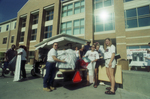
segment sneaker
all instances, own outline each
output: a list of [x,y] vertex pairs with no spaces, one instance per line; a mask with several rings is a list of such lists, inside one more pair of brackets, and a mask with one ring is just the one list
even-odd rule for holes
[[47,88],[43,88],[44,91],[51,92],[51,89]]
[[100,82],[100,85],[105,86],[104,82]]
[[55,90],[55,87],[50,86],[51,91],[52,90]]

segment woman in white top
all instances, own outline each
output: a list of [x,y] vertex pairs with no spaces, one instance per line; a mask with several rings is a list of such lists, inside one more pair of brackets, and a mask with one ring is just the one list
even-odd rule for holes
[[96,62],[99,58],[99,55],[97,51],[95,51],[95,45],[92,45],[91,50],[87,51],[85,55],[82,57],[88,57],[89,58],[91,62],[89,63],[87,67],[88,71],[87,76],[87,84],[85,85],[90,85],[90,83],[93,83],[94,79],[93,75],[94,77],[94,73]]
[[75,47],[75,51],[77,59],[79,59],[79,52],[78,47]]
[[105,62],[106,72],[111,84],[111,87],[108,87],[105,89],[109,90],[104,93],[106,94],[115,94],[115,76],[114,75],[116,62],[115,57],[115,50],[116,50],[114,45],[112,43],[110,39],[111,38],[106,38],[104,44],[104,48],[105,52],[104,50],[104,56]]

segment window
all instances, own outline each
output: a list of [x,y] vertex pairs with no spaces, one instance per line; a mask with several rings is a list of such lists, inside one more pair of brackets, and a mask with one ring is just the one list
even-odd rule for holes
[[146,6],[142,7],[131,9],[125,11],[125,24],[126,28],[132,28],[137,27],[150,26],[150,6]]
[[11,43],[15,42],[14,41],[14,36],[11,36]]
[[22,19],[22,27],[25,27],[26,25],[26,18]]
[[53,18],[54,10],[49,10],[51,11],[46,11],[46,21],[53,20]]
[[73,4],[71,4],[64,6],[62,9],[63,13],[62,14],[63,17],[68,16],[73,14]]
[[74,3],[74,14],[76,14],[84,12],[84,7],[85,3],[84,5],[84,0],[77,2]]
[[38,29],[33,29],[31,35],[31,40],[36,40],[37,30]]
[[6,31],[8,31],[9,27],[9,25],[6,26]]
[[79,19],[77,20],[65,22],[61,24],[61,35],[63,33],[67,34],[72,35],[84,34],[85,32],[85,30],[84,25],[85,27],[84,23],[85,25],[84,19]]
[[71,35],[72,35],[72,21],[67,22],[63,23],[61,25],[61,33],[65,33]]
[[0,33],[1,31],[1,26],[0,28]]
[[15,21],[14,30],[16,27],[16,23]]
[[84,22],[85,24],[84,19],[79,19],[81,20],[74,20],[73,29],[73,34],[75,35],[80,34],[84,34]]
[[[82,1],[74,2],[74,3],[69,4],[62,7],[62,17],[69,16],[70,15],[81,13],[85,11],[84,5],[85,5],[85,3],[84,0],[81,0]],[[73,8],[73,7],[75,7]],[[74,9],[74,10],[73,10]]]
[[113,4],[113,0],[94,0],[94,9],[102,8],[103,7],[112,6]]
[[7,42],[7,37],[3,38],[3,44],[6,44]]
[[106,31],[115,30],[115,23],[114,16],[111,12],[108,16],[109,17],[105,20],[102,20],[99,16],[95,16],[95,24],[94,22],[95,27],[94,28],[95,32],[99,32]]
[[44,38],[48,38],[52,36],[52,25],[50,26],[45,27],[44,36]]
[[20,42],[23,42],[24,40],[24,32],[21,32],[20,37]]
[[33,15],[33,24],[37,24],[38,23],[38,19],[39,15]]
[[127,2],[132,1],[134,0],[124,0],[124,2]]

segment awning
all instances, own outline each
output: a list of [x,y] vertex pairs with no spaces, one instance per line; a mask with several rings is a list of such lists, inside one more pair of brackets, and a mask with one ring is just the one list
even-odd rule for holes
[[71,35],[65,34],[61,34],[54,36],[43,41],[36,45],[35,44],[36,50],[40,48],[44,48],[48,49],[52,48],[53,43],[56,42],[58,43],[59,49],[65,49],[70,47],[71,45],[73,47],[78,46],[85,45],[87,40],[76,37]]

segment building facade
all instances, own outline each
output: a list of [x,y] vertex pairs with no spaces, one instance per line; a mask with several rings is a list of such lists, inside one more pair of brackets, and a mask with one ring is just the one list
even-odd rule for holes
[[18,46],[21,45],[27,45],[29,52],[29,58],[33,58],[34,54],[36,54],[34,46],[40,42],[46,39],[59,34],[64,33],[75,36],[81,38],[89,40],[93,43],[98,41],[102,46],[104,43],[104,39],[110,37],[117,50],[117,53],[120,54],[122,59],[127,59],[127,49],[136,48],[148,48],[148,42],[150,42],[150,0],[62,0],[64,1],[56,0],[42,0],[37,1],[33,0],[30,0],[18,11],[17,18],[9,20],[0,24],[0,46],[1,58],[4,52],[14,44]]

